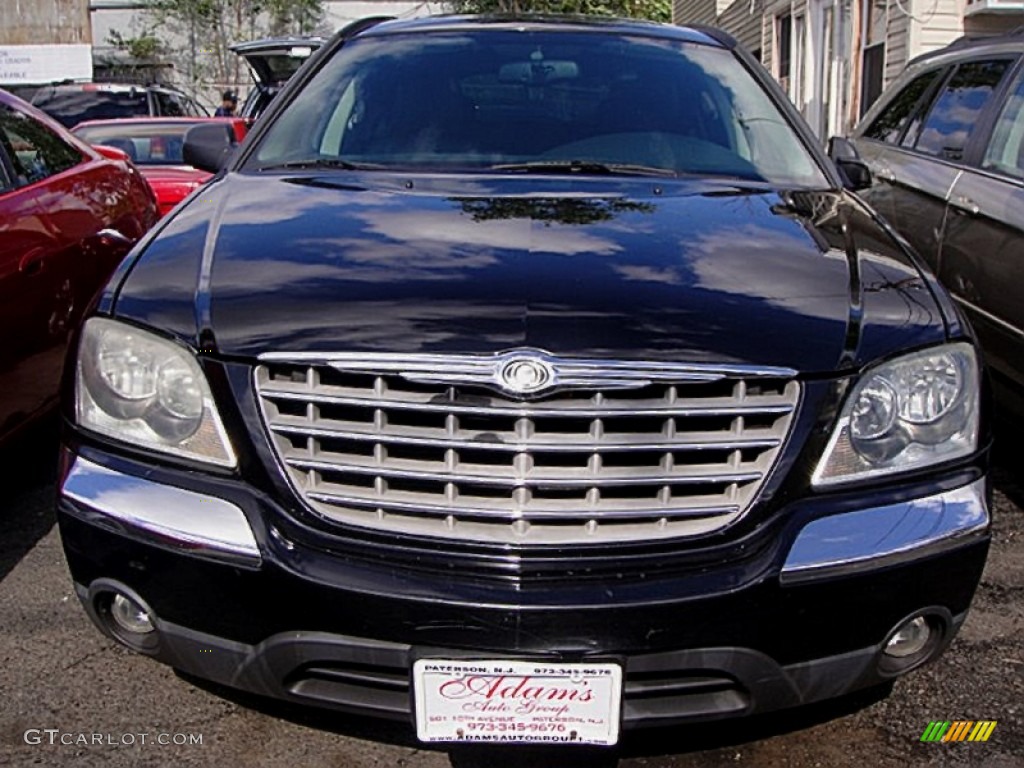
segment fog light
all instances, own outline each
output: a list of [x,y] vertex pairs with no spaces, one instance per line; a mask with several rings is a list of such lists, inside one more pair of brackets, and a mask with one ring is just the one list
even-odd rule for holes
[[888,656],[899,659],[907,658],[919,653],[928,646],[932,636],[932,630],[927,619],[923,616],[917,616],[900,626],[892,636],[887,643],[884,652]]
[[149,612],[133,600],[121,594],[116,594],[113,599],[110,608],[111,617],[118,627],[127,632],[141,635],[153,632],[154,628]]

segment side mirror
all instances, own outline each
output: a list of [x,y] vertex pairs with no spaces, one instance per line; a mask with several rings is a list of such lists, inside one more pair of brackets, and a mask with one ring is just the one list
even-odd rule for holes
[[844,186],[853,191],[865,189],[872,185],[872,178],[870,170],[866,164],[860,157],[854,145],[846,138],[835,136],[829,139],[827,151],[829,156],[835,164],[844,182]]
[[230,123],[217,121],[195,125],[186,132],[183,147],[183,159],[185,163],[199,169],[214,173],[218,172],[224,165],[237,143],[234,132]]

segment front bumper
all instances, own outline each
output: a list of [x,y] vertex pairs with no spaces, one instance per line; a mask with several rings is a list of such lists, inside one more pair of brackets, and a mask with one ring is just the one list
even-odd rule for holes
[[402,719],[411,718],[410,668],[418,657],[619,662],[624,668],[623,720],[626,728],[746,715],[830,698],[889,679],[893,674],[879,664],[893,628],[919,612],[935,618],[943,633],[927,658],[939,654],[961,627],[989,548],[986,479],[967,473],[936,492],[868,507],[844,505],[832,515],[794,506],[791,524],[757,567],[680,576],[528,586],[481,584],[457,574],[420,573],[406,563],[368,564],[294,543],[268,522],[282,513],[274,500],[235,480],[211,481],[186,472],[155,470],[97,452],[72,455],[62,484],[58,518],[77,593],[99,628],[111,634],[98,605],[115,590],[130,595],[151,611],[158,641],[144,652],[193,675],[261,694],[363,714]]

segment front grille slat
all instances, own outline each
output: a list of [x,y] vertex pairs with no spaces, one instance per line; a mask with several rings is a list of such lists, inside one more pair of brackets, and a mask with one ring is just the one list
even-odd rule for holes
[[[737,366],[717,371],[690,365],[675,382],[667,374],[643,380],[651,364],[638,363],[636,373],[621,377],[631,364],[610,360],[606,391],[598,367],[588,360],[580,387],[558,386],[548,394],[529,400],[505,394],[489,383],[462,383],[444,372],[424,374],[426,359],[409,356],[415,375],[404,376],[392,357],[369,355],[300,363],[268,362],[256,367],[255,382],[267,433],[290,484],[309,507],[331,523],[431,538],[532,545],[639,541],[701,535],[731,524],[750,507],[785,444],[801,392],[792,372],[752,372],[744,378]],[[453,356],[458,366],[476,373],[487,370],[487,357]],[[566,368],[559,385],[574,382],[571,359],[546,358]]]
[[[416,500],[334,493],[318,488],[307,492],[309,498],[329,504],[399,513],[447,516],[456,514],[466,518],[494,518],[513,520],[527,518],[532,520],[545,518],[562,519],[580,510],[580,503],[555,505],[551,502],[546,505],[535,503],[519,508],[512,504],[491,504],[487,507],[464,504],[441,505],[420,499]],[[646,505],[629,508],[621,504],[615,505],[594,506],[589,509],[591,516],[606,519],[660,518],[670,515],[675,518],[682,517],[713,517],[733,514],[739,510],[736,505],[713,505],[710,498],[705,506],[690,505],[682,509],[660,509]]]
[[512,401],[507,405],[482,404],[435,401],[412,401],[389,399],[372,400],[331,394],[302,388],[297,390],[264,390],[263,395],[277,399],[358,407],[370,406],[384,410],[404,411],[408,410],[429,413],[459,413],[483,416],[507,416],[600,418],[618,414],[632,416],[737,416],[755,414],[786,414],[792,412],[793,404],[784,402],[767,403],[762,406],[741,404],[662,404],[642,406],[596,408],[585,405],[575,405],[557,408],[541,407],[525,408],[522,403]]
[[[273,431],[283,434],[330,438],[361,442],[374,442],[383,439],[392,444],[401,445],[434,446],[456,449],[476,449],[511,452],[523,450],[524,442],[510,433],[506,436],[480,432],[462,437],[448,438],[448,430],[417,429],[414,434],[402,434],[395,431],[359,429],[362,425],[350,422],[342,426],[323,426],[324,421],[317,421],[317,426],[311,426],[309,419],[292,419],[285,416],[270,426]],[[577,452],[583,450],[598,452],[638,452],[662,450],[690,450],[695,451],[721,449],[774,448],[780,445],[781,439],[777,437],[748,437],[700,435],[667,435],[653,442],[650,434],[615,434],[613,440],[606,435],[600,440],[588,433],[582,436],[566,435],[559,438],[543,437],[529,441],[529,449],[553,452]],[[750,434],[757,434],[757,430],[750,430]]]
[[490,474],[485,474],[482,465],[477,472],[446,471],[440,467],[434,471],[412,468],[411,462],[365,461],[362,457],[350,456],[338,461],[327,461],[286,456],[284,461],[290,466],[303,470],[333,471],[354,474],[430,481],[446,483],[518,487],[538,486],[573,488],[588,488],[597,484],[607,487],[630,485],[725,484],[760,480],[761,472],[701,472],[687,467],[677,468],[672,474],[657,474],[638,471],[630,474],[606,474],[589,476],[584,472],[572,477],[550,470],[542,472],[534,470],[520,474],[509,467],[492,466]]

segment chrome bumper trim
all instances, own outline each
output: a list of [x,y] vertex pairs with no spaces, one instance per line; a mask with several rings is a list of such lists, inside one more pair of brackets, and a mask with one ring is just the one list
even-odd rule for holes
[[261,563],[260,552],[251,528],[242,510],[231,502],[109,469],[81,457],[76,457],[61,489],[61,496],[77,503],[63,506],[64,511],[86,522],[110,529],[154,545],[193,555],[242,565],[257,566]]
[[963,538],[983,533],[990,524],[986,493],[987,479],[982,478],[966,486],[938,494],[905,502],[833,515],[812,521],[801,530],[790,550],[782,570],[783,580],[815,575],[823,569],[840,568],[854,570],[865,567],[876,567],[882,560],[911,554],[916,557],[932,550],[959,544]]

